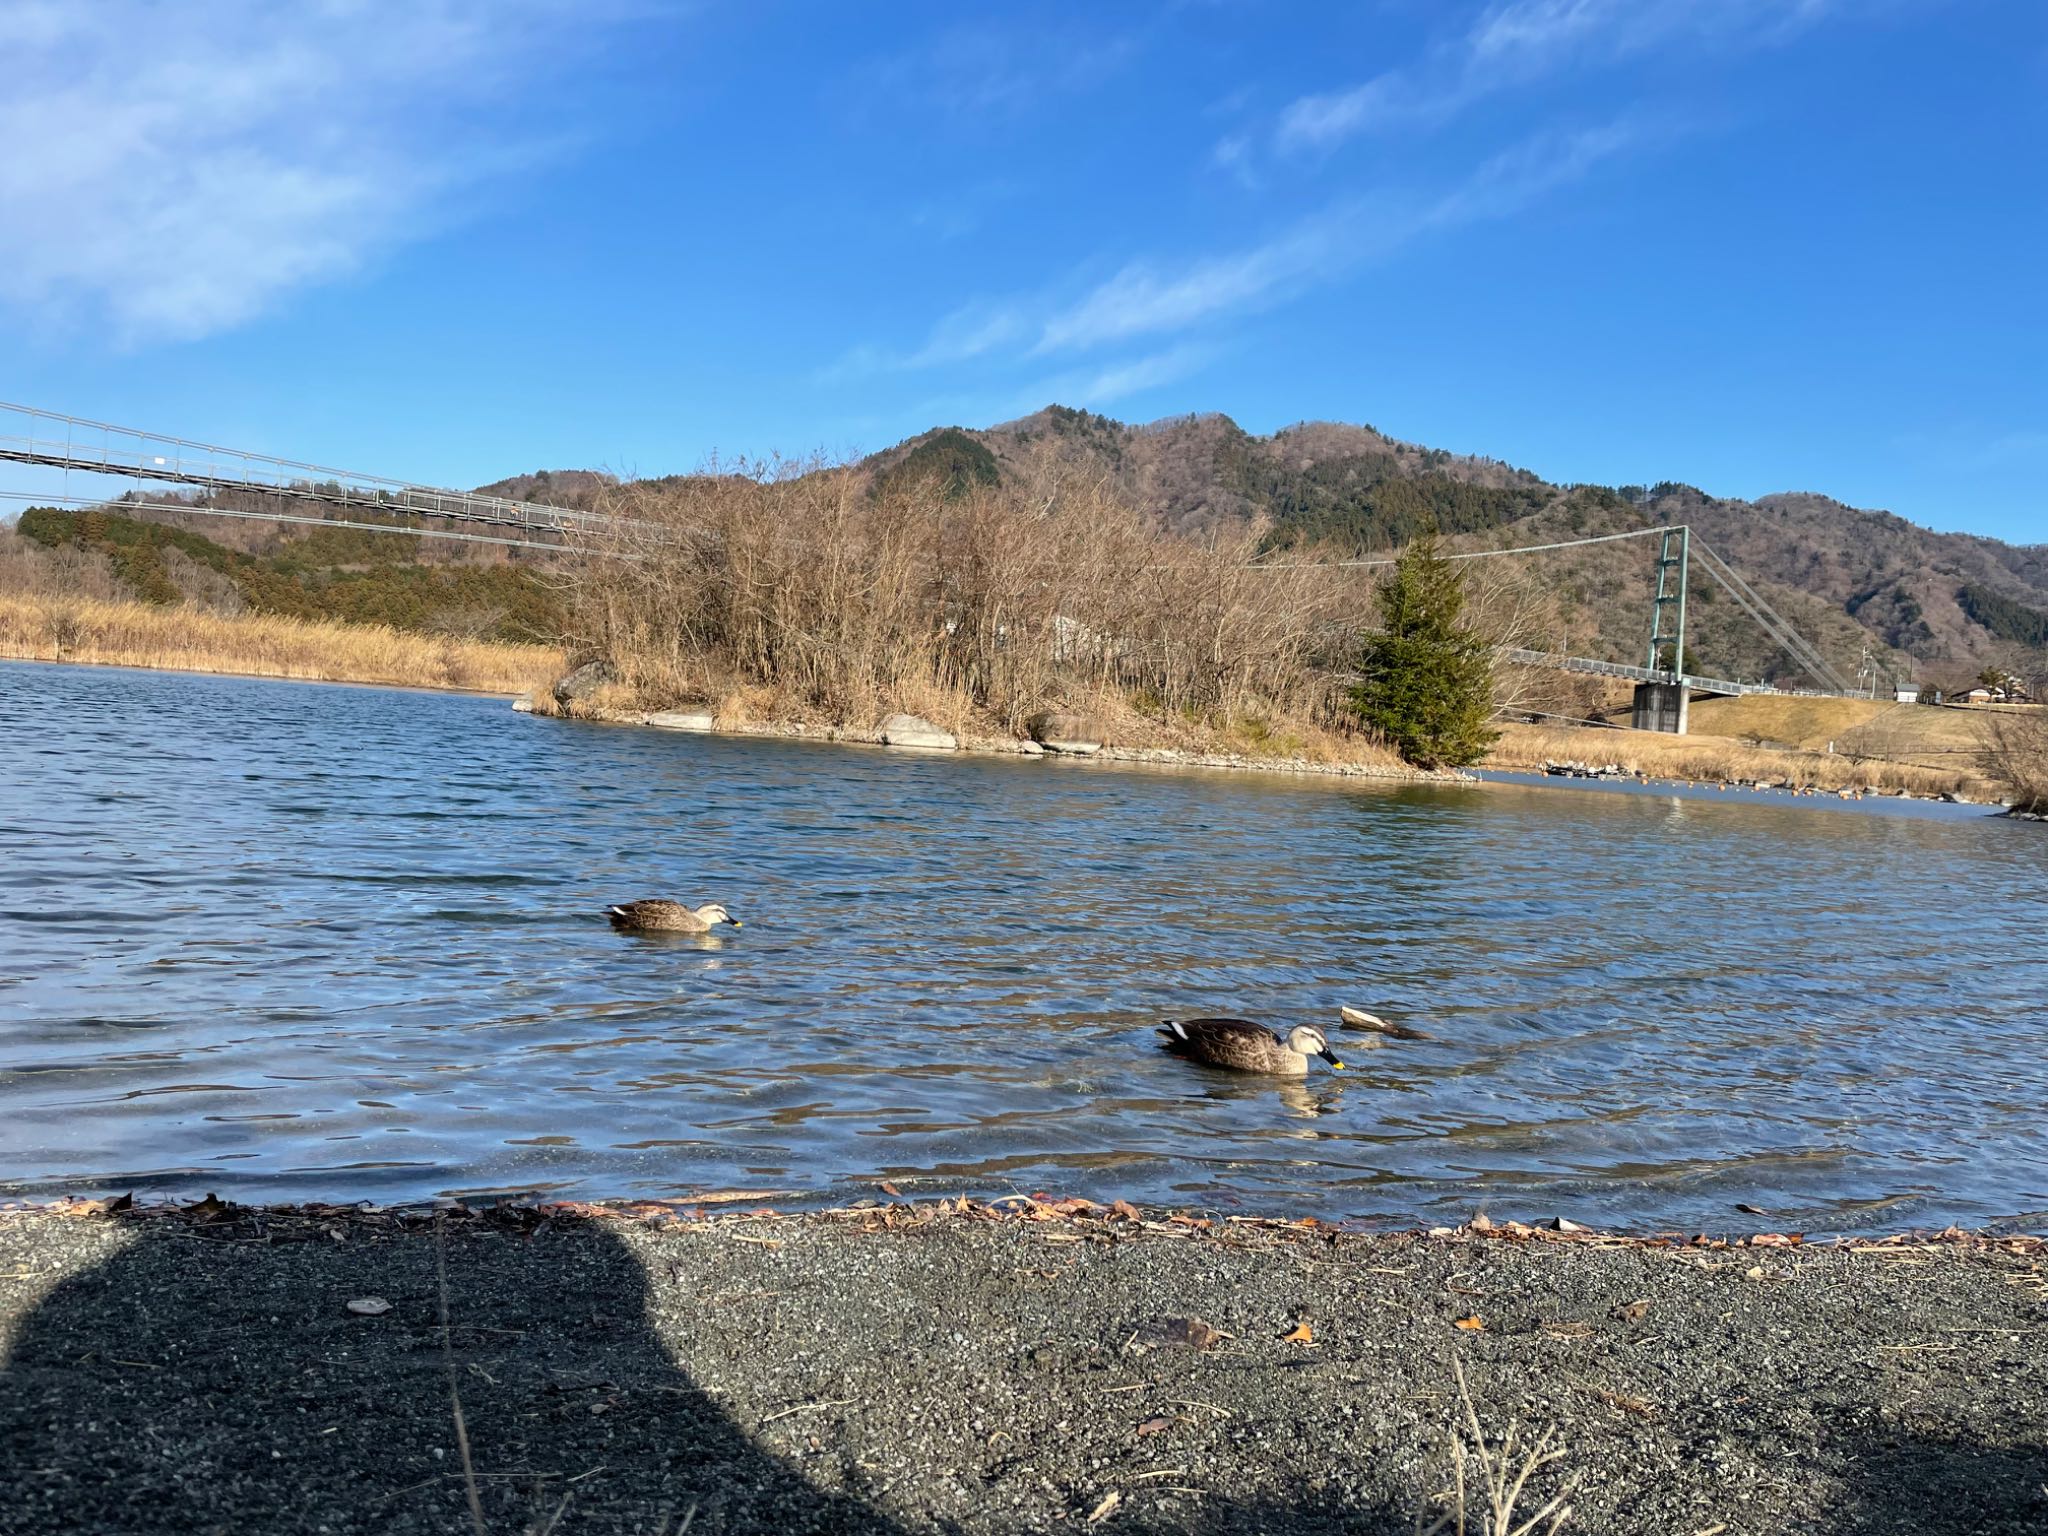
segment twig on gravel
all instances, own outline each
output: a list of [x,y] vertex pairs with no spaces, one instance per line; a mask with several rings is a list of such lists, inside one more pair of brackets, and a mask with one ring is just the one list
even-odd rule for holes
[[[1568,1499],[1577,1481],[1573,1478],[1533,1515],[1518,1520],[1518,1507],[1531,1476],[1564,1457],[1563,1447],[1554,1444],[1555,1424],[1545,1429],[1532,1448],[1523,1446],[1515,1421],[1511,1419],[1498,1451],[1490,1451],[1460,1361],[1454,1357],[1452,1363],[1465,1418],[1463,1429],[1454,1428],[1448,1436],[1452,1486],[1444,1495],[1452,1507],[1425,1529],[1419,1514],[1415,1528],[1423,1536],[1556,1536],[1572,1513]],[[1476,1532],[1468,1526],[1466,1463],[1468,1455],[1477,1461],[1485,1503]]]
[[760,1421],[763,1427],[779,1420],[799,1413],[849,1404],[856,1400],[850,1399],[825,1400],[796,1405],[769,1415]]
[[436,1210],[434,1227],[436,1252],[439,1321],[442,1351],[458,1453],[472,1524],[478,1536],[488,1536],[460,1398],[451,1342],[444,1230],[441,1212]]

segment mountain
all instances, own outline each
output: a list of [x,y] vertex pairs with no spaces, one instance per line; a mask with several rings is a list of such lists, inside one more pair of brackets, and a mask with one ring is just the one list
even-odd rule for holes
[[[1751,501],[1717,498],[1690,486],[1612,487],[1555,484],[1499,460],[1455,454],[1394,439],[1368,426],[1310,421],[1257,437],[1222,415],[1184,416],[1138,426],[1057,405],[988,429],[945,428],[922,434],[865,461],[875,475],[936,470],[957,479],[967,465],[978,479],[1041,473],[1046,465],[1102,478],[1165,524],[1187,534],[1264,518],[1274,549],[1308,546],[1346,555],[1386,554],[1432,526],[1463,548],[1509,547],[1682,523],[1731,564],[1844,674],[1855,675],[1865,647],[1895,678],[1958,681],[1993,663],[2037,672],[2048,662],[2048,545],[2012,546],[1990,538],[1925,530],[1887,512],[1857,509],[1813,493],[1786,493]],[[1558,642],[1611,659],[1641,662],[1647,645],[1655,541],[1644,539],[1529,557],[1520,564],[1549,595]],[[1791,678],[1790,662],[1694,564],[1690,632],[1701,671]]]

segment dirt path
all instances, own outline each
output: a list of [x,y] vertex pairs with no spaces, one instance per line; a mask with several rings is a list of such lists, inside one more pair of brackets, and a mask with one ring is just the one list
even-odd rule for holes
[[[1445,1481],[1446,1434],[1461,1415],[1452,1361],[1461,1363],[1487,1434],[1556,1422],[1565,1455],[1535,1476],[1524,1513],[1573,1483],[1571,1529],[1602,1533],[2048,1531],[2048,1263],[2037,1244],[1697,1249],[1474,1236],[1352,1236],[1310,1228],[1079,1216],[1008,1220],[920,1209],[661,1223],[589,1211],[432,1219],[372,1214],[209,1211],[173,1218],[0,1215],[0,1531],[459,1532],[473,1530],[449,1392],[458,1392],[488,1532],[1209,1531],[1410,1533]],[[436,1262],[445,1257],[450,1324],[444,1349]],[[388,1300],[382,1316],[351,1314],[348,1301]]]

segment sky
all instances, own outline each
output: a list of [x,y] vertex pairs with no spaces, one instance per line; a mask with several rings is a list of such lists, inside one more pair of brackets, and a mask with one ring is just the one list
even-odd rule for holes
[[[1220,410],[1256,433],[1315,418],[1365,422],[1406,440],[1504,459],[1561,482],[1688,482],[1725,496],[1811,489],[1936,527],[2048,542],[2048,9],[2037,0],[1182,0],[1152,4],[780,3],[776,0],[213,0],[197,9],[145,0],[0,0],[0,401],[431,483],[469,485],[544,466],[667,474],[742,455],[872,452],[937,424],[991,425],[1056,401],[1133,421]],[[55,474],[0,464],[0,490],[54,493]]]

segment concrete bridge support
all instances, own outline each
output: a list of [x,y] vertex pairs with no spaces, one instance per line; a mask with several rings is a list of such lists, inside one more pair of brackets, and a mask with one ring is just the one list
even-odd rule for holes
[[1689,708],[1690,688],[1683,683],[1667,682],[1645,682],[1635,686],[1631,724],[1636,729],[1683,735],[1687,733]]

